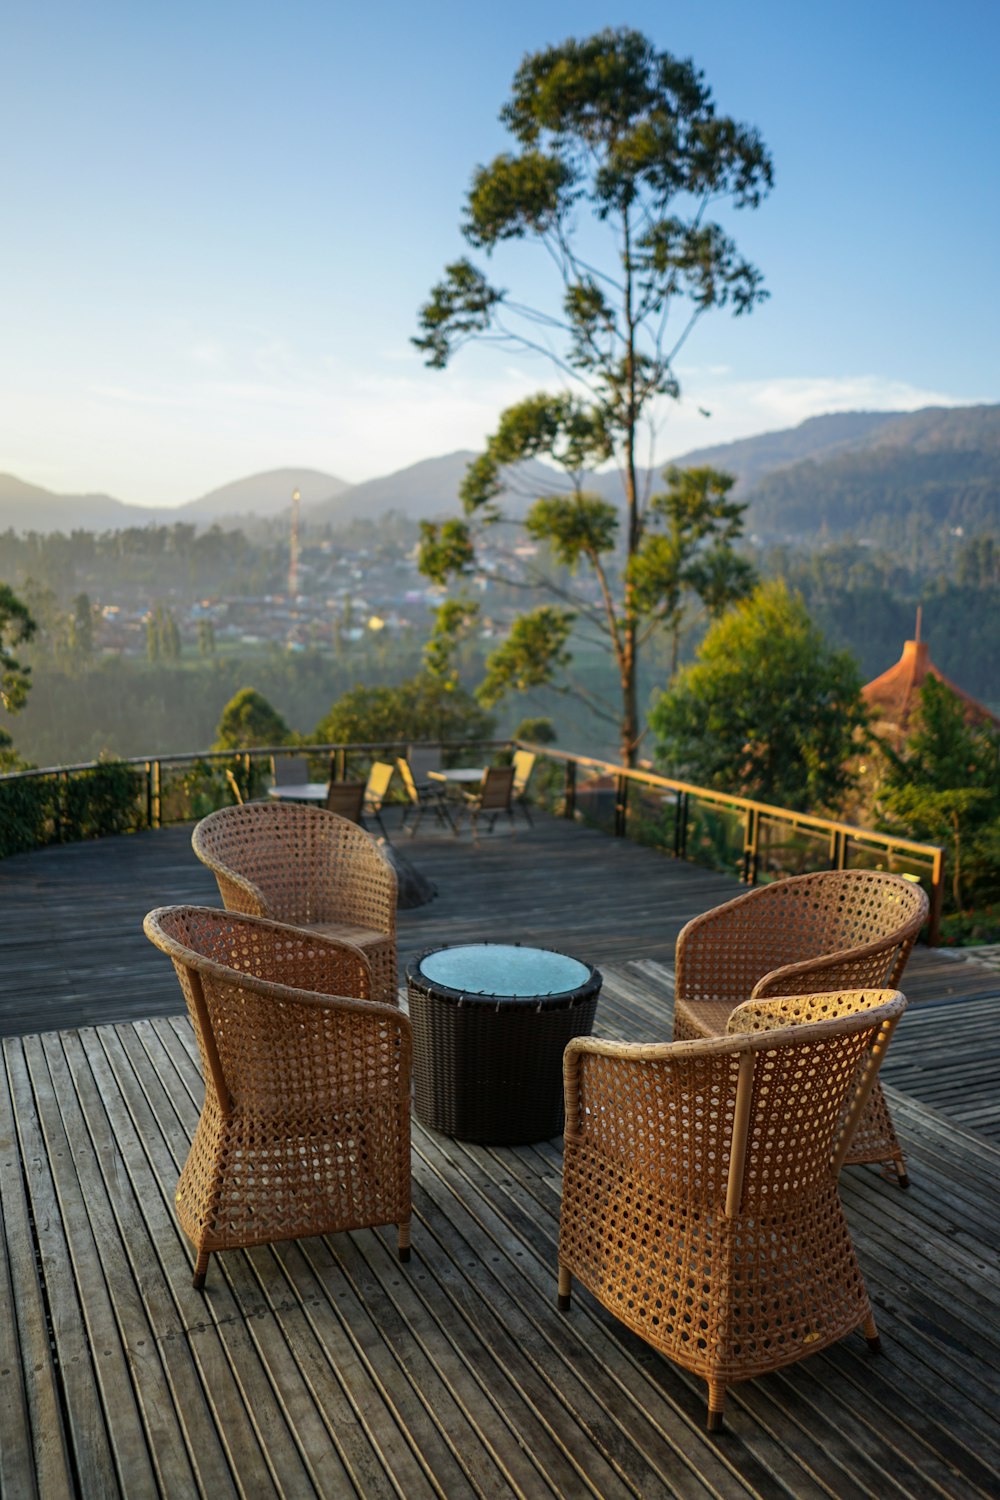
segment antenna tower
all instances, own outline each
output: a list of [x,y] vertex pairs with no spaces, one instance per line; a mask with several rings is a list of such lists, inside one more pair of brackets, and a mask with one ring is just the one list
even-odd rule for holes
[[290,557],[289,572],[289,592],[290,598],[293,602],[298,596],[299,531],[299,512],[300,494],[297,489],[292,492],[291,501]]

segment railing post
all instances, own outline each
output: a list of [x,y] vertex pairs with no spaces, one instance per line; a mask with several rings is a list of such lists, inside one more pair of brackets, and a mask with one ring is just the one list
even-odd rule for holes
[[338,782],[346,780],[346,748],[340,745],[335,752],[335,767],[336,765],[335,778]]
[[743,883],[754,886],[757,878],[759,855],[759,831],[760,821],[758,808],[753,807],[747,809],[744,833]]
[[932,887],[928,927],[928,945],[932,947],[938,945],[940,938],[940,923],[943,898],[945,867],[945,854],[943,848],[939,848],[935,854],[932,869]]
[[153,763],[147,759],[145,764],[146,786],[146,825],[149,830],[154,827],[153,818]]
[[162,826],[162,777],[160,760],[156,759],[153,763],[153,827],[158,828]]
[[576,807],[576,784],[577,768],[575,760],[567,760],[565,767],[564,794],[564,805],[563,814],[564,818],[572,819],[575,815]]
[[627,776],[620,773],[616,779],[616,797],[614,819],[614,837],[624,837],[627,831],[627,817],[629,786],[629,780]]
[[674,858],[686,859],[688,804],[688,794],[684,790],[677,794],[675,806],[674,847]]
[[842,830],[834,829],[830,833],[829,852],[829,866],[831,870],[841,870],[845,868],[845,839]]

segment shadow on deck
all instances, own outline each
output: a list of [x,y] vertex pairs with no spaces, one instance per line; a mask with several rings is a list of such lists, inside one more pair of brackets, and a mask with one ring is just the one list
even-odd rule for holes
[[[886,1350],[873,1360],[860,1337],[731,1392],[722,1437],[704,1434],[704,1387],[647,1348],[579,1290],[569,1315],[555,1309],[561,1142],[514,1149],[468,1146],[414,1125],[414,1260],[398,1265],[392,1231],[364,1231],[214,1257],[204,1298],[190,1287],[191,1254],[173,1219],[172,1195],[202,1098],[195,1049],[171,966],[141,937],[140,920],[150,906],[188,900],[218,904],[213,882],[191,856],[187,829],[22,855],[0,863],[0,1006],[8,1032],[0,1081],[0,1280],[11,1315],[0,1320],[0,1493],[17,1497],[188,1495],[469,1496],[989,1496],[999,1492],[1000,1183],[993,1029],[1000,977],[980,964],[917,950],[903,983],[917,1002],[900,1027],[884,1076],[914,1185],[904,1194],[868,1167],[847,1170],[842,1192]],[[622,1039],[668,1035],[673,941],[686,918],[735,892],[736,882],[567,824],[543,822],[483,839],[480,849],[431,832],[399,846],[439,888],[433,904],[400,915],[401,958],[441,943],[497,937],[554,946],[596,963],[606,976],[594,1031]]]

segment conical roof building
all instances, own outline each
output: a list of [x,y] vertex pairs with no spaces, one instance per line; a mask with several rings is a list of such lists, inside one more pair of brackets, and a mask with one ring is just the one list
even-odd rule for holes
[[903,652],[897,663],[862,688],[862,694],[870,709],[875,712],[877,732],[898,743],[906,739],[913,713],[919,701],[919,690],[926,677],[932,676],[949,688],[961,702],[970,723],[986,723],[1000,728],[1000,718],[947,678],[931,661],[928,643],[920,639],[921,611],[918,607],[915,638],[904,643]]

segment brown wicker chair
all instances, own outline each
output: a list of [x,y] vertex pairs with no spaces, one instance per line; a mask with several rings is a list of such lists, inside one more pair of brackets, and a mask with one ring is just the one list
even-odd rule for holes
[[744,1003],[731,1017],[733,1035],[689,1042],[631,1045],[584,1037],[569,1042],[564,1059],[566,1126],[559,1250],[559,1306],[568,1309],[573,1276],[626,1325],[662,1353],[708,1382],[708,1430],[721,1427],[726,1386],[794,1362],[861,1328],[873,1349],[878,1347],[874,1319],[837,1191],[839,1169],[906,997],[893,990],[835,992]]
[[370,1001],[371,971],[365,955],[348,944],[266,920],[208,908],[185,906],[156,909],[144,921],[146,936],[173,960],[197,1039],[205,1085],[205,1102],[176,1193],[178,1219],[197,1250],[193,1285],[203,1287],[211,1252],[376,1225],[396,1223],[400,1259],[409,1259],[411,1207],[410,1148],[411,1031],[408,1018],[394,1006]]
[[[836,989],[898,986],[911,949],[928,912],[928,899],[920,885],[886,872],[856,870],[812,873],[758,887],[691,920],[681,931],[676,946],[674,1040],[724,1034],[731,1010],[745,1000]],[[908,1186],[905,1161],[880,1083],[876,1084],[846,1159],[848,1163],[891,1162],[899,1186]]]
[[191,843],[198,858],[215,873],[224,907],[313,930],[358,946],[373,965],[373,998],[396,1004],[398,988],[396,938],[397,886],[395,872],[372,837],[359,826],[325,809],[296,802],[261,802],[219,809],[196,824]]

